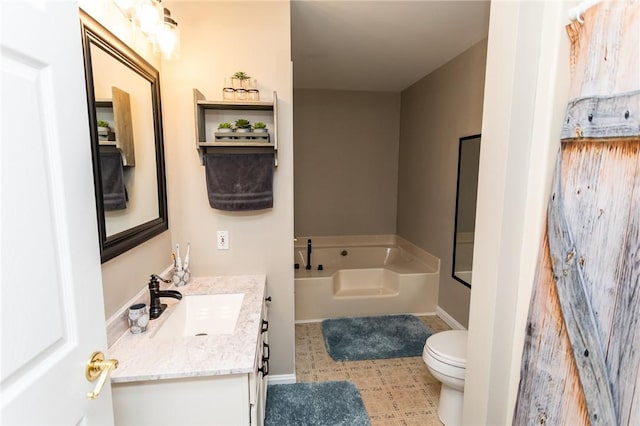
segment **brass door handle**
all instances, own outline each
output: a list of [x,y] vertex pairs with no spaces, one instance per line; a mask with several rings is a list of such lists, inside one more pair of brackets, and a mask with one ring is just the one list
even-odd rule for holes
[[85,371],[85,376],[88,381],[92,382],[99,378],[98,382],[94,391],[87,394],[87,399],[96,399],[99,395],[112,369],[116,369],[118,366],[118,360],[114,359],[104,360],[104,354],[99,351],[95,351],[92,355],[87,364]]

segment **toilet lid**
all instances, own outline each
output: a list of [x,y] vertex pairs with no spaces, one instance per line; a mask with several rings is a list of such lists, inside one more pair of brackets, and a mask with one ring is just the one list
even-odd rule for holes
[[426,346],[435,358],[445,363],[458,367],[465,368],[466,364],[467,330],[451,330],[434,334],[427,339]]

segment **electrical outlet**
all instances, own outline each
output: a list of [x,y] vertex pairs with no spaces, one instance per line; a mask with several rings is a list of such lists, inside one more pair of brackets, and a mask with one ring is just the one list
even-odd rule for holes
[[217,249],[220,250],[228,250],[229,248],[229,235],[228,231],[217,231]]

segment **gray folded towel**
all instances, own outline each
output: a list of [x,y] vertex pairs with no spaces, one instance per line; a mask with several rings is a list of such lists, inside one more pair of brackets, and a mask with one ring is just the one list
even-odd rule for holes
[[122,156],[119,152],[99,152],[102,183],[103,203],[105,211],[121,210],[127,208],[127,195],[124,180],[124,176]]
[[208,197],[210,205],[214,209],[230,211],[244,211],[265,209],[273,207],[273,182],[274,154],[214,154],[210,153],[204,155],[204,162]]

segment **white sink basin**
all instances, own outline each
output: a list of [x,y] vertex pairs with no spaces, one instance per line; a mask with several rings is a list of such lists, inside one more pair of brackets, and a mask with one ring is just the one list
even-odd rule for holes
[[154,337],[171,338],[186,336],[233,334],[241,306],[244,294],[187,295],[171,310],[167,311],[162,315],[170,315],[165,320]]

